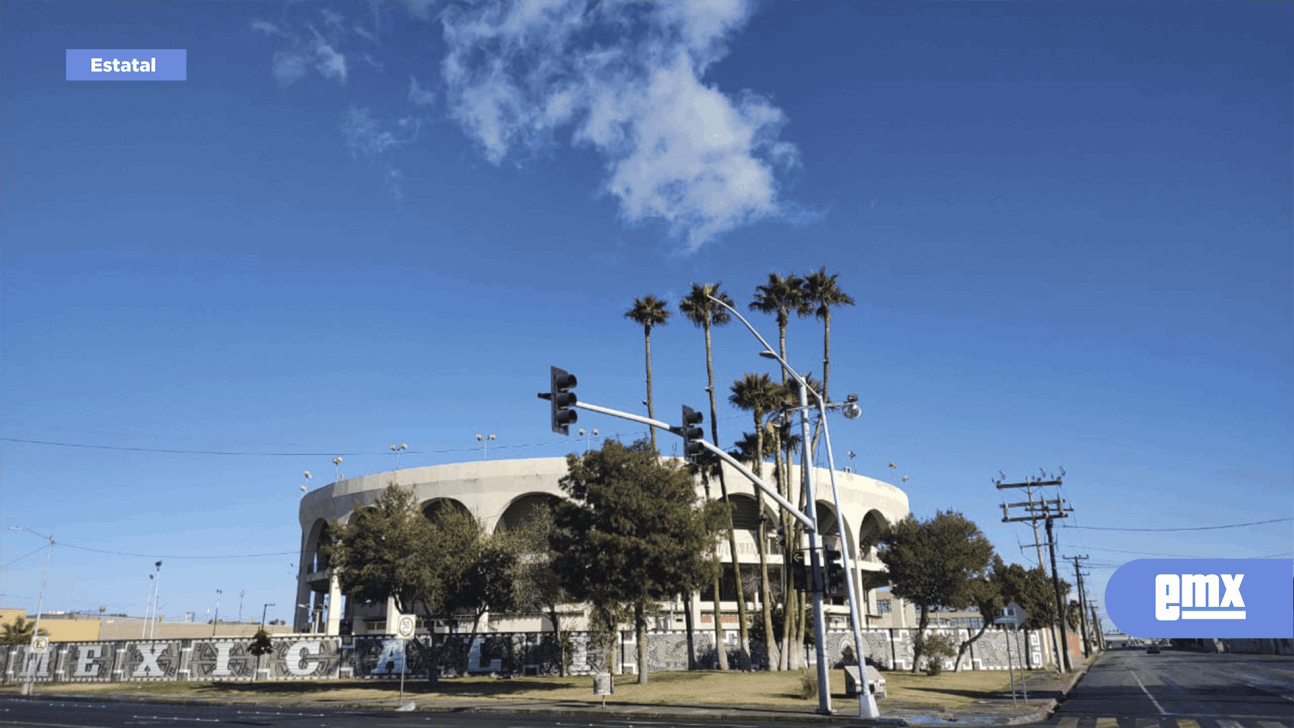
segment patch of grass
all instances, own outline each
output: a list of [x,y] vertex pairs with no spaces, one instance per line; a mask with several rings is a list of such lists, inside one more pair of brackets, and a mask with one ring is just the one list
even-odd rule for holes
[[[700,707],[730,705],[802,709],[817,698],[817,676],[814,670],[775,672],[708,671],[651,673],[646,684],[638,685],[636,675],[615,675],[614,693],[607,697],[607,703],[696,706]],[[394,703],[400,692],[399,680],[377,680],[348,680],[223,682],[36,683],[34,694],[113,695],[156,698],[190,698],[225,703],[311,703],[347,705]],[[591,676],[569,677],[520,677],[508,680],[480,677],[444,678],[434,687],[426,679],[406,679],[405,698],[432,706],[452,706],[460,702],[601,702],[593,693]],[[1009,677],[1003,671],[946,672],[938,676],[892,670],[885,673],[889,695],[881,704],[936,708],[950,711],[961,710],[1009,689]],[[844,671],[831,670],[832,701],[846,701]],[[0,687],[0,694],[19,692],[18,684]]]

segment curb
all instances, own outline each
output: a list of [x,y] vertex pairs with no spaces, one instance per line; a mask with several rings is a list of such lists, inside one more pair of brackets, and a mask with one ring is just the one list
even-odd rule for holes
[[1064,702],[1070,692],[1086,674],[1089,668],[1099,660],[1099,655],[1097,659],[1086,664],[1065,684],[1061,688],[1061,697],[1052,699],[1048,703],[1029,714],[1009,720],[1007,725],[1018,725],[1045,721],[1055,710],[1060,703]]

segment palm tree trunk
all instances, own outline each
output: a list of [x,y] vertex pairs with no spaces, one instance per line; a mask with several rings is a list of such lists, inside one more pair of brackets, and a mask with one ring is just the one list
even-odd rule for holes
[[[764,517],[764,508],[761,489],[756,488],[757,512],[759,518],[757,532],[757,548],[760,564],[761,608],[765,639],[765,670],[775,671],[777,666],[776,647],[772,623],[770,590],[766,544],[767,535]],[[762,481],[763,443],[762,412],[755,410],[754,415],[754,422],[756,437],[755,475]]]
[[[654,419],[654,406],[652,386],[651,346],[650,331],[650,327],[644,327],[645,335],[646,363],[646,376],[647,398],[648,413],[649,419]],[[649,426],[649,432],[650,442],[653,452],[657,452],[657,446],[654,426]]]
[[[750,666],[748,632],[748,621],[742,577],[736,544],[735,531],[731,514],[731,504],[722,467],[717,469],[723,502],[729,507],[727,518],[728,537],[737,595],[739,638],[739,658],[742,670],[748,670]],[[717,413],[712,358],[711,332],[708,322],[704,329],[705,336],[709,402],[710,406],[710,421],[713,445],[719,446],[716,417]]]
[[[713,583],[713,618],[715,634],[716,656],[716,668],[723,671],[729,670],[729,665],[723,639],[721,599],[721,573],[716,573]],[[706,501],[711,500],[711,494],[708,473],[702,468],[700,469]]]

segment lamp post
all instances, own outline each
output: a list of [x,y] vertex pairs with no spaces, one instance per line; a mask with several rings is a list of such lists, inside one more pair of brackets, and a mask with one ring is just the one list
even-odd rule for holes
[[155,562],[156,574],[155,587],[153,601],[153,618],[149,625],[149,639],[155,639],[156,624],[158,620],[158,613],[160,605],[160,570],[163,562],[159,560]]
[[[33,628],[33,641],[40,636],[40,625],[43,608],[43,601],[46,589],[49,565],[52,555],[52,548],[54,544],[54,536],[51,532],[48,537],[47,557],[44,568],[35,621]],[[15,531],[27,531],[44,538],[45,536],[31,529],[21,526],[10,526],[8,530]]]
[[475,436],[477,441],[482,442],[483,446],[483,460],[487,459],[488,451],[488,442],[496,440],[496,436],[493,432],[485,436],[478,432]]
[[219,621],[219,611],[220,597],[223,593],[221,589],[216,589],[217,599],[216,598],[215,616],[213,623],[212,637],[216,636],[216,632]]
[[267,610],[269,606],[275,606],[275,603],[265,603],[263,607],[263,611],[261,623],[261,628],[263,629],[265,625],[266,615]]
[[152,606],[153,596],[153,591],[155,584],[155,579],[153,574],[148,574],[149,582],[148,594],[146,600],[145,610],[141,627],[141,640],[147,636],[147,631],[149,623]]
[[[817,547],[818,534],[815,496],[811,473],[810,437],[808,426],[808,393],[813,392],[823,431],[838,527],[842,539],[841,558],[845,573],[856,658],[859,669],[859,717],[872,718],[880,716],[867,682],[865,662],[854,583],[853,565],[848,553],[845,527],[834,475],[834,467],[826,412],[827,408],[842,408],[847,419],[854,419],[862,414],[855,395],[850,395],[845,403],[826,403],[820,394],[810,388],[804,378],[781,357],[743,316],[731,306],[712,296],[711,300],[722,306],[743,323],[765,348],[759,355],[778,361],[782,369],[798,383],[800,421],[802,442],[801,469],[806,500],[805,515],[813,520],[815,527],[808,534],[811,568],[816,580],[821,571],[821,556]],[[831,714],[831,707],[826,665],[822,592],[815,587],[812,593],[812,603],[815,622],[815,647],[818,671],[819,713]]]
[[407,443],[402,443],[398,445],[394,444],[390,446],[391,451],[396,455],[396,470],[399,470],[400,454],[403,451],[408,449]]
[[586,454],[591,450],[591,437],[599,435],[599,431],[596,427],[591,430],[591,434],[587,432],[584,428],[580,428],[578,431],[580,435],[586,435]]

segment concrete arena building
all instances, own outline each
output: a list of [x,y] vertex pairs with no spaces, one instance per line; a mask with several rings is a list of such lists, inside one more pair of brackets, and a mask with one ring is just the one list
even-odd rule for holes
[[[299,510],[302,539],[294,624],[296,631],[331,634],[395,634],[394,603],[365,605],[345,597],[318,546],[328,540],[331,522],[346,523],[359,508],[371,505],[391,482],[412,490],[425,515],[446,507],[467,510],[483,522],[488,532],[522,525],[538,507],[565,497],[558,484],[567,471],[565,457],[477,461],[389,471],[341,480],[304,494]],[[875,588],[884,585],[883,567],[873,548],[860,555],[857,544],[870,542],[884,526],[909,515],[908,496],[896,486],[846,471],[835,472],[846,532],[843,541],[852,559],[865,625],[879,621]],[[759,515],[753,483],[725,464],[725,478],[734,509],[738,558],[747,581],[758,574],[757,527]],[[830,548],[842,547],[828,471],[815,467],[813,476],[822,541]],[[692,604],[668,603],[656,626],[660,630],[684,629],[684,609],[692,609],[695,630],[713,630],[713,601],[711,595],[696,595]],[[549,619],[536,615],[491,615],[489,625],[481,628],[491,631],[550,631]],[[719,555],[728,565],[725,583],[731,593],[722,593],[722,623],[736,630],[737,604],[727,537],[719,539]],[[848,608],[841,599],[827,600],[828,629],[848,626]],[[579,604],[562,611],[563,629],[579,629],[585,615]],[[779,580],[783,558],[773,543],[767,551],[771,581]],[[768,497],[763,499],[766,516],[776,518],[778,508]],[[751,613],[758,608],[757,596],[747,598]],[[771,481],[771,467],[765,466],[764,478]],[[718,483],[712,483],[712,494],[718,497]],[[792,475],[798,479],[798,468],[792,467]]]

